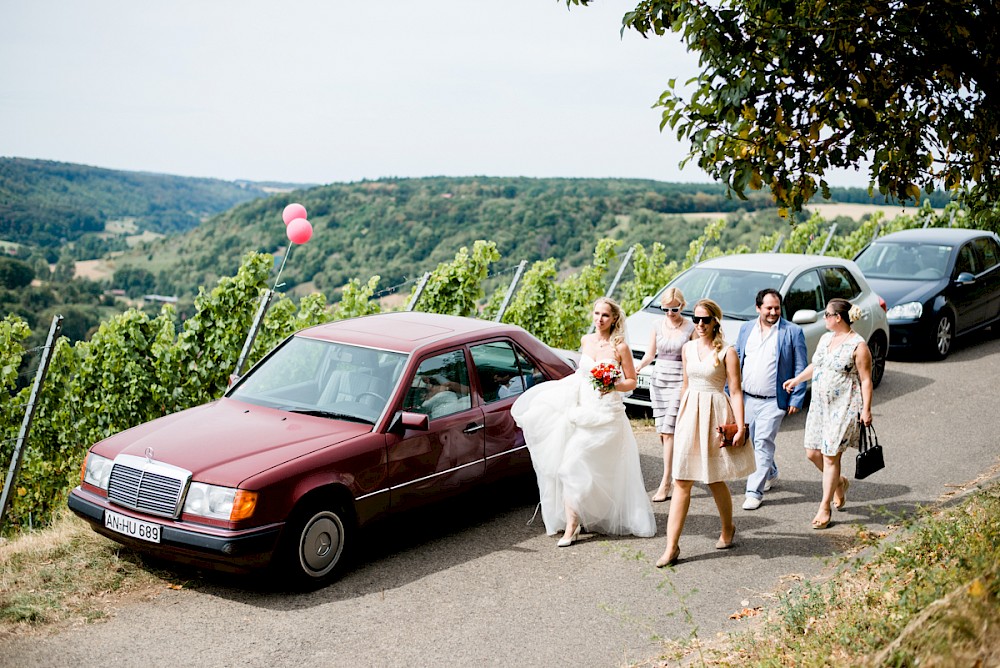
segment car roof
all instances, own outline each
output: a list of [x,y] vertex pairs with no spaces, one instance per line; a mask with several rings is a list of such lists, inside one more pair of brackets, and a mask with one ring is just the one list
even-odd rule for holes
[[995,234],[984,230],[961,228],[914,228],[891,233],[878,238],[874,242],[905,242],[912,243],[945,244],[949,245],[963,243],[971,239],[985,236],[997,238]]
[[730,269],[771,272],[787,274],[800,267],[808,267],[853,264],[849,260],[833,257],[792,253],[748,253],[744,254],[733,254],[710,259],[700,263],[695,267]]
[[408,353],[425,346],[455,340],[465,340],[470,334],[479,334],[484,337],[503,334],[513,335],[524,331],[518,327],[474,318],[410,311],[378,314],[341,320],[308,328],[298,332],[296,336],[358,345]]

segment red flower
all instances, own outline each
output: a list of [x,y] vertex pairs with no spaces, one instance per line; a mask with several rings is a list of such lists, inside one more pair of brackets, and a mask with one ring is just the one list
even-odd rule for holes
[[595,389],[603,393],[613,390],[616,382],[622,377],[622,373],[619,367],[610,363],[603,362],[594,366],[590,372],[591,376],[590,380]]

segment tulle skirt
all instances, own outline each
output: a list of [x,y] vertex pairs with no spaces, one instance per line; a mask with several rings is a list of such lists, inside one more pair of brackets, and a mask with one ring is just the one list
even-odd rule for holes
[[638,448],[619,393],[615,391],[602,395],[591,386],[581,371],[565,378],[536,385],[520,396],[511,409],[511,414],[523,431],[537,477],[543,519],[547,533],[551,535],[563,531],[566,524],[565,504],[569,504],[579,516],[582,526],[589,532],[620,535],[653,536],[656,531],[655,519],[645,488],[639,461]]

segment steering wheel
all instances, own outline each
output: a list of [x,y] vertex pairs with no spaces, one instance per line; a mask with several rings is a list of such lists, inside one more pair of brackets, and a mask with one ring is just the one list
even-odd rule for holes
[[359,402],[364,396],[370,396],[374,398],[384,404],[387,400],[387,398],[375,392],[370,391],[366,391],[358,394],[356,398]]

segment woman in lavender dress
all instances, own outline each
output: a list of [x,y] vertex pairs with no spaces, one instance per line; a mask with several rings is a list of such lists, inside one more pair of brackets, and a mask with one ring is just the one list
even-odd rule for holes
[[668,288],[661,294],[660,303],[665,315],[653,331],[644,356],[638,363],[637,372],[655,359],[651,380],[650,395],[655,425],[663,446],[664,460],[664,470],[662,480],[652,498],[653,502],[662,502],[671,499],[673,442],[676,418],[680,402],[683,379],[683,367],[681,357],[681,348],[691,338],[694,331],[694,324],[680,313],[685,304],[683,294],[676,288]]

